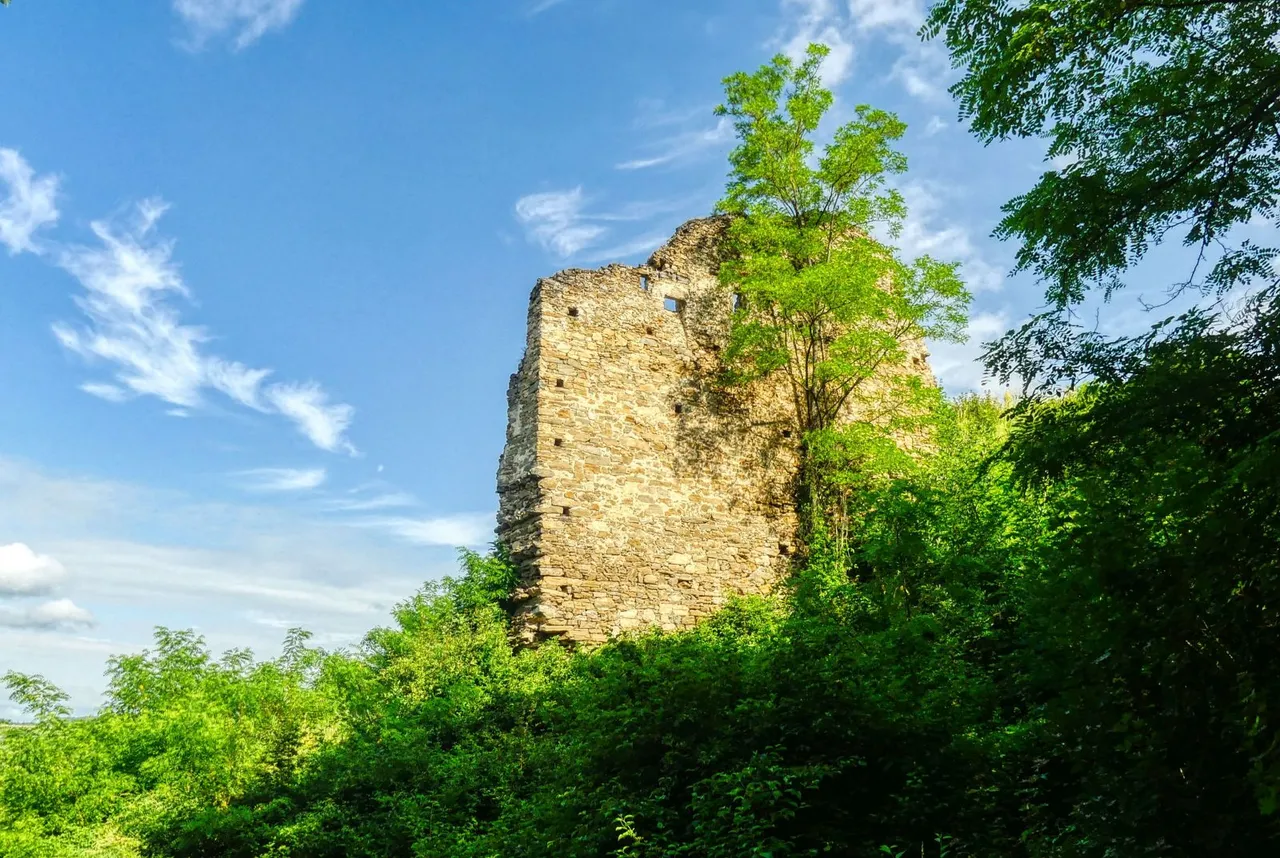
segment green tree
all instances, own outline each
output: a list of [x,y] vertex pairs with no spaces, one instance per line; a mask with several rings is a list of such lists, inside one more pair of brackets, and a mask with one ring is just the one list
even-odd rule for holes
[[[856,118],[837,129],[818,155],[816,137],[834,98],[821,84],[818,69],[829,49],[813,44],[799,65],[781,54],[753,73],[738,73],[725,80],[726,99],[716,112],[733,120],[739,141],[730,156],[731,178],[718,210],[732,216],[721,279],[738,296],[725,357],[731,381],[744,382],[781,374],[791,395],[795,428],[807,447],[852,416],[879,437],[927,413],[937,401],[937,391],[908,369],[908,347],[926,338],[962,340],[969,296],[957,274],[957,266],[926,257],[907,261],[890,245],[874,237],[873,230],[897,237],[906,209],[902,196],[887,181],[906,170],[906,158],[893,147],[906,128],[893,114],[866,106],[856,107]],[[805,468],[808,495],[817,489],[817,475]]]
[[1081,336],[1069,312],[1093,289],[1108,297],[1123,284],[1122,275],[1155,244],[1175,235],[1197,251],[1197,262],[1174,291],[1194,287],[1216,295],[1238,286],[1276,287],[1275,248],[1260,246],[1236,230],[1249,222],[1276,225],[1280,190],[1280,6],[1270,0],[938,0],[922,35],[943,38],[963,76],[952,88],[975,134],[986,142],[1008,138],[1048,136],[1050,156],[1063,158],[1068,165],[1045,172],[1032,189],[1007,203],[996,236],[1018,240],[1017,266],[1044,279],[1050,308],[993,351],[994,367],[1006,377],[1013,372],[1051,382],[1066,376],[1109,376],[1117,353],[1096,337]]

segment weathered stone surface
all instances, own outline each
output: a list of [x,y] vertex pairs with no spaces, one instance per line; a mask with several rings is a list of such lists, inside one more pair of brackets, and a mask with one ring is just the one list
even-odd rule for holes
[[710,217],[688,222],[643,266],[564,271],[538,282],[530,297],[527,350],[509,385],[507,440],[498,471],[498,539],[510,549],[525,582],[517,597],[516,627],[527,641],[557,635],[579,642],[600,642],[624,630],[654,625],[667,629],[686,628],[717,609],[731,595],[765,593],[784,571],[797,528],[793,502],[797,455],[790,429],[787,391],[776,382],[727,391],[714,384],[732,299],[717,280],[718,250],[727,221]]

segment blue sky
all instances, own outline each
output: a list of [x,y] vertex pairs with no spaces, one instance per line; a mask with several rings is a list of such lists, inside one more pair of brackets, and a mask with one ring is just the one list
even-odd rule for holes
[[934,369],[952,392],[978,386],[977,342],[1001,332],[1039,302],[1035,285],[1004,278],[1012,252],[988,239],[1000,205],[1048,168],[1038,143],[982,147],[957,124],[945,54],[913,37],[922,13],[919,0],[565,0],[355,4],[297,0],[152,0],[124,5],[18,0],[0,14],[0,670],[39,671],[68,689],[81,709],[96,704],[105,656],[146,646],[153,624],[198,628],[216,649],[246,645],[270,656],[289,626],[306,625],[328,646],[352,642],[420,584],[454,568],[454,547],[490,539],[496,464],[504,433],[506,383],[522,352],[528,292],[537,278],[565,267],[640,261],[683,220],[708,213],[723,185],[730,130],[712,115],[724,76],[821,40],[834,48],[823,75],[838,95],[833,122],[862,101],[896,111],[909,123],[906,251],[959,260],[976,295],[973,344],[935,348]]

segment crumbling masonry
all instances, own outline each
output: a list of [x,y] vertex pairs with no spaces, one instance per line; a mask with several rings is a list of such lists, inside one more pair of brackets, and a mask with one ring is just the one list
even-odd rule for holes
[[557,635],[578,642],[599,642],[628,629],[655,626],[670,630],[688,626],[719,608],[731,595],[765,593],[785,569],[796,538],[794,488],[797,460],[786,391],[773,382],[726,390],[714,383],[733,298],[717,281],[719,248],[727,223],[722,217],[689,221],[641,267],[613,265],[594,271],[571,269],[539,281],[530,298],[526,352],[509,385],[507,439],[498,470],[498,537],[520,567],[523,585],[517,594],[516,626],[526,641]]

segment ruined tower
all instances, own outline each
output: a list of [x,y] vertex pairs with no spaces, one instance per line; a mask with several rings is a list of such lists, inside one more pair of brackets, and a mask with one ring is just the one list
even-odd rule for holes
[[650,626],[678,630],[713,612],[732,595],[766,593],[785,569],[796,538],[794,486],[798,458],[786,390],[778,380],[727,390],[714,383],[734,297],[717,282],[718,257],[727,220],[712,218],[688,221],[645,265],[566,270],[538,282],[530,298],[526,352],[509,385],[507,438],[498,471],[498,536],[520,567],[523,584],[517,595],[516,623],[526,640],[558,635],[579,642],[598,642],[624,630]]

